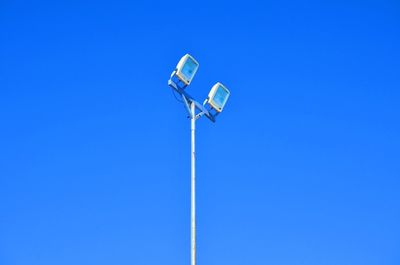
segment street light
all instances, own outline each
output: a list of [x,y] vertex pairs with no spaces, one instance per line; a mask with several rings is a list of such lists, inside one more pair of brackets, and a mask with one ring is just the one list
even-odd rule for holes
[[230,91],[225,86],[218,82],[211,89],[206,100],[201,104],[199,103],[185,91],[186,87],[190,84],[198,69],[199,64],[191,55],[187,54],[181,58],[178,64],[168,80],[168,84],[175,92],[179,93],[188,112],[191,120],[191,265],[196,265],[196,231],[195,190],[195,121],[203,115],[213,122],[215,122],[216,116],[221,113],[230,95]]
[[230,95],[230,92],[225,86],[218,82],[218,83],[213,86],[209,93],[207,101],[210,105],[212,107],[218,112],[221,112],[227,101]]
[[176,68],[176,73],[177,77],[181,80],[188,86],[196,73],[199,66],[198,62],[191,56],[187,53],[186,55],[182,57],[178,64]]

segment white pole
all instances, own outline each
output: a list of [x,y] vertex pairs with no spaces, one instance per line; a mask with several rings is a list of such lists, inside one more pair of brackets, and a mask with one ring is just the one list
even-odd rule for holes
[[195,123],[196,119],[195,110],[195,106],[194,102],[191,102],[191,265],[196,265],[196,227],[195,204]]

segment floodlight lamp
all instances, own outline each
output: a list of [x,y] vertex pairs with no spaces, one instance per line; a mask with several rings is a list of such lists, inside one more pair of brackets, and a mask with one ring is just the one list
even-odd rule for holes
[[189,85],[191,82],[198,69],[199,65],[199,64],[191,55],[187,54],[186,55],[182,57],[177,65],[176,70],[176,75],[181,81],[187,85]]
[[230,95],[230,91],[222,84],[218,82],[212,88],[209,93],[208,98],[208,104],[218,112],[222,111]]

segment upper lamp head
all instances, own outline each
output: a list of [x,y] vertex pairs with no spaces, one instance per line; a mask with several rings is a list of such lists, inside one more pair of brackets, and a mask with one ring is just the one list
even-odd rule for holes
[[212,88],[209,93],[208,98],[208,102],[212,108],[214,108],[217,112],[221,112],[223,109],[230,95],[230,91],[222,84],[218,82]]
[[198,69],[199,65],[199,64],[191,55],[187,54],[180,59],[180,60],[176,68],[176,75],[181,81],[187,85],[189,85],[191,82]]

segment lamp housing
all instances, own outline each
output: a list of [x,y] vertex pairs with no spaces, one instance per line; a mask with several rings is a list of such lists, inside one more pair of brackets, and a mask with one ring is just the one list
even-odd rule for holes
[[208,95],[208,100],[207,100],[210,106],[218,112],[222,112],[223,109],[227,102],[230,95],[230,91],[222,84],[219,82],[213,86]]
[[188,85],[190,84],[198,69],[199,65],[199,64],[191,55],[187,54],[180,59],[180,60],[176,67],[176,75],[184,84]]

